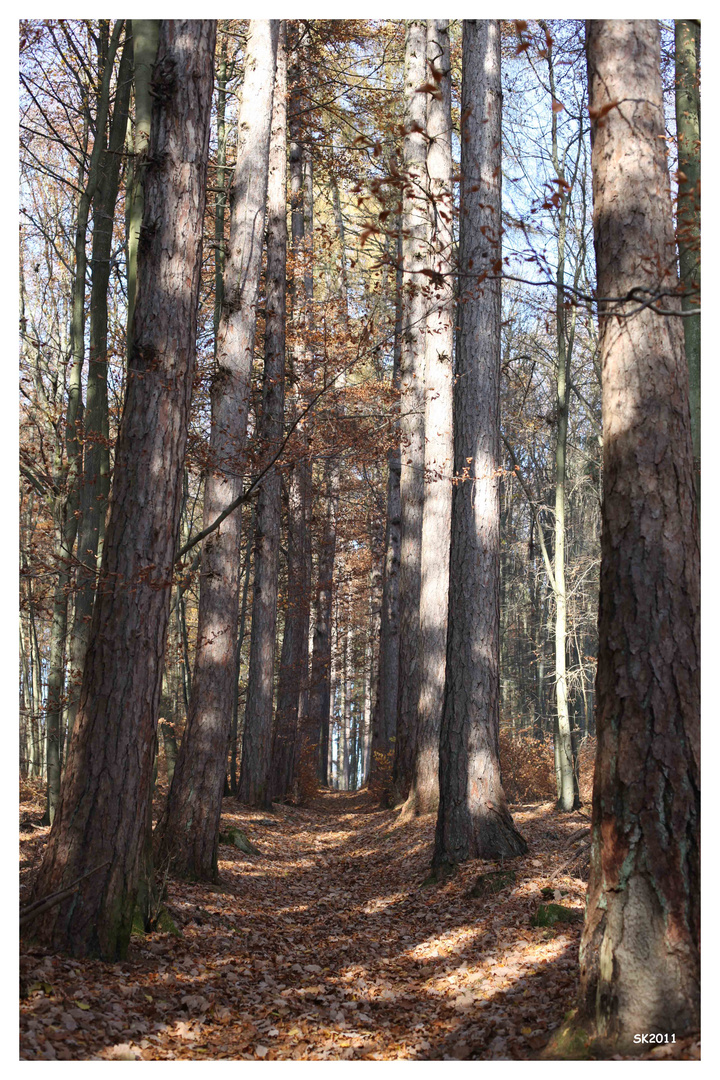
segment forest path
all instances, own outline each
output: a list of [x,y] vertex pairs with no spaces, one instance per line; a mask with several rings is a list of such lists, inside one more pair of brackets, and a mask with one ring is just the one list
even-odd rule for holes
[[251,857],[223,844],[220,849],[220,886],[168,882],[168,906],[183,936],[161,933],[133,938],[127,961],[115,964],[26,955],[23,960],[27,984],[50,984],[52,992],[34,990],[23,1003],[23,1057],[171,1059],[350,1059],[535,1058],[571,1004],[576,989],[579,922],[548,930],[530,927],[530,917],[542,901],[541,886],[562,887],[562,903],[582,912],[585,885],[579,879],[549,876],[567,860],[566,839],[587,822],[577,814],[555,815],[550,804],[514,808],[516,821],[530,843],[528,856],[511,862],[516,878],[500,892],[478,901],[467,894],[477,876],[499,868],[479,861],[461,867],[456,877],[442,886],[422,887],[432,852],[434,820],[426,817],[399,826],[397,810],[378,810],[368,793],[323,792],[308,808],[276,806],[272,814],[252,811],[227,798],[223,806],[223,829],[232,824],[243,830],[261,852]]

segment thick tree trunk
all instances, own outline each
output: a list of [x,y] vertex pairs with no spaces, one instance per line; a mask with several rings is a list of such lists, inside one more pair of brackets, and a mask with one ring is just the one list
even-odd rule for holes
[[215,21],[162,21],[158,59],[153,79],[155,90],[150,158],[147,170],[133,350],[116,453],[115,472],[105,550],[76,724],[58,810],[33,895],[39,899],[109,861],[109,865],[88,878],[79,894],[47,911],[33,926],[34,936],[50,948],[111,959],[124,956],[128,946],[151,786],[176,537],[181,504],[181,481],[194,367],[215,37]]
[[[683,287],[682,306],[684,311],[692,311],[700,306],[700,71],[700,20],[675,20],[675,63],[676,85],[675,107],[678,147],[678,190],[677,231],[681,283]],[[701,357],[700,314],[682,319],[689,372],[691,426],[695,467],[695,478],[698,513],[700,504],[701,394]]]
[[[271,785],[269,775],[271,761],[275,651],[281,518],[281,478],[276,468],[264,478],[258,494],[253,604],[247,694],[239,791],[240,800],[254,806],[271,807]],[[268,243],[266,285],[265,355],[262,410],[258,433],[261,452],[270,457],[277,452],[283,437],[285,352],[286,266],[287,227],[286,222],[286,105],[287,71],[285,43],[285,25],[282,21],[279,33],[270,154],[270,171],[268,185]]]
[[500,284],[496,277],[501,257],[501,126],[500,29],[498,20],[463,20],[462,147],[460,219],[460,270],[462,285],[454,407],[454,470],[457,481],[453,491],[446,687],[440,734],[440,795],[433,865],[440,874],[449,865],[474,858],[497,859],[525,853],[526,843],[514,828],[501,785],[499,758],[499,505]]
[[[231,195],[230,249],[224,276],[224,299],[217,344],[217,364],[211,391],[211,466],[205,481],[204,528],[241,494],[264,230],[273,93],[279,20],[253,20],[249,27],[242,97],[238,113],[238,151]],[[170,857],[175,873],[193,879],[215,879],[217,875],[217,851],[223,787],[237,673],[235,660],[238,619],[240,573],[241,513],[240,506],[205,540],[201,559],[197,646],[187,723],[166,808],[157,832],[160,858]]]
[[453,345],[452,210],[451,84],[449,20],[427,20],[427,60],[440,96],[429,98],[427,123],[428,148],[430,268],[434,273],[427,307],[424,389],[424,489],[422,513],[421,585],[419,603],[419,696],[417,720],[417,742],[410,793],[404,811],[404,815],[436,812],[439,798],[438,775],[439,735],[445,684],[453,455],[452,412],[453,385],[452,362]]
[[[582,1007],[598,1035],[622,1053],[632,1051],[634,1033],[672,1033],[677,1037],[699,1026],[699,543],[693,496],[693,460],[688,399],[688,376],[681,318],[660,315],[629,300],[622,303],[600,302],[600,325],[603,394],[604,480],[597,687],[597,752],[593,804],[591,870],[580,955]],[[594,232],[600,297],[623,297],[635,288],[646,297],[677,288],[671,197],[665,153],[659,24],[650,20],[592,20],[587,23],[587,49],[593,141]],[[680,310],[679,301],[665,297],[658,305],[671,312]]]
[[427,94],[418,90],[427,80],[426,25],[424,20],[411,20],[406,23],[404,84],[405,108],[404,166],[406,175],[403,202],[403,268],[404,274],[403,333],[400,381],[401,399],[401,467],[400,484],[401,506],[401,548],[399,582],[399,672],[397,721],[393,776],[397,794],[405,798],[411,781],[416,742],[419,689],[419,603],[420,599],[424,441],[424,398],[423,389],[426,300],[424,290],[426,279],[422,274],[427,260],[426,153]]

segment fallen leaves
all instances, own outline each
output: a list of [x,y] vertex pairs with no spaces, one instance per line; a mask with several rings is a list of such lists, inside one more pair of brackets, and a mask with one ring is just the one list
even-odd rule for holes
[[[536,804],[515,811],[516,821],[530,842],[532,855],[504,867],[478,860],[465,866],[446,884],[421,889],[432,851],[434,821],[424,817],[398,826],[396,811],[373,811],[367,794],[326,794],[308,808],[281,807],[271,821],[226,799],[223,823],[255,838],[262,826],[262,855],[251,857],[228,845],[221,853],[221,888],[170,881],[168,905],[183,937],[162,933],[133,938],[127,960],[117,965],[24,953],[20,965],[27,995],[20,1004],[23,1060],[413,1060],[532,1059],[544,1046],[576,996],[578,924],[536,929],[529,922],[545,899],[582,912],[585,882],[565,875],[549,880],[564,858],[563,848],[582,820]],[[501,891],[473,900],[466,895],[479,875],[512,870]]]

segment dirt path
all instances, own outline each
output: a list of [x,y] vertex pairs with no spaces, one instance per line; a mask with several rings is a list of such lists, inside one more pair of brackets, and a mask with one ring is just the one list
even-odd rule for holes
[[516,820],[530,843],[530,855],[512,863],[516,880],[483,900],[466,895],[479,874],[498,869],[495,864],[471,863],[445,886],[422,887],[432,851],[433,823],[429,818],[398,826],[398,812],[375,810],[367,794],[325,793],[308,809],[281,807],[272,815],[246,811],[233,800],[224,802],[223,829],[232,823],[246,833],[262,854],[248,857],[228,846],[221,847],[220,888],[169,882],[169,908],[183,936],[166,933],[134,938],[124,963],[74,962],[62,958],[25,955],[21,962],[28,996],[21,1002],[22,1057],[29,1059],[379,1059],[536,1058],[572,1003],[576,988],[579,923],[562,923],[551,929],[532,928],[529,921],[543,899],[539,890],[550,885],[563,905],[582,912],[584,885],[579,879],[549,876],[568,858],[567,839],[586,822],[578,815],[553,815],[551,806],[515,808]]

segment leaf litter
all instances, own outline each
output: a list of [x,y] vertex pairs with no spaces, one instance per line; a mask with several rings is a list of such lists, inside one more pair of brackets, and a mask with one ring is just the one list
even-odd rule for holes
[[[465,864],[444,885],[424,886],[432,853],[435,820],[428,816],[399,824],[399,810],[379,810],[368,791],[353,793],[323,792],[307,806],[275,806],[272,818],[225,798],[221,830],[240,829],[261,854],[248,854],[230,845],[219,846],[220,885],[168,881],[167,907],[182,936],[161,932],[132,938],[127,960],[115,964],[46,954],[21,941],[21,1060],[536,1060],[577,998],[580,921],[535,928],[531,920],[548,895],[582,915],[587,881],[564,872],[569,839],[586,820],[581,814],[558,814],[551,803],[514,805],[514,819],[529,843],[528,856],[499,864],[478,860]],[[26,899],[50,830],[33,825],[25,804],[21,827],[21,892]],[[472,894],[478,876],[511,869],[506,888]],[[699,1043],[687,1039],[673,1054],[683,1058],[699,1058]],[[668,1047],[641,1056],[665,1057]]]

